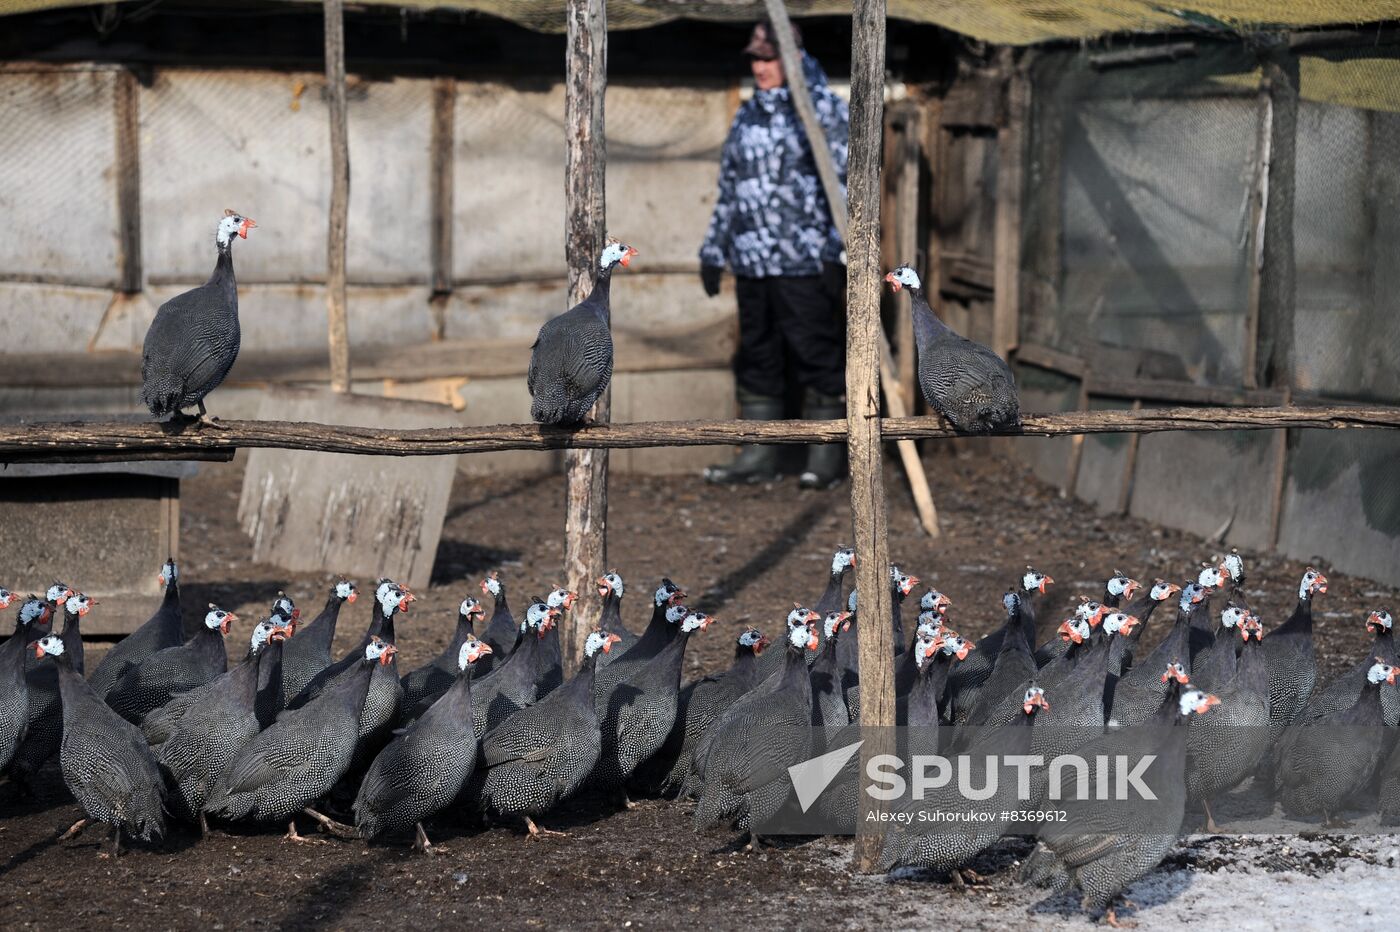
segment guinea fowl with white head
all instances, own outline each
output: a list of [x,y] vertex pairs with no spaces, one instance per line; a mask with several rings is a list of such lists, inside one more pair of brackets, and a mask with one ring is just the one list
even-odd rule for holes
[[184,408],[197,404],[201,420],[208,420],[204,398],[222,383],[238,356],[241,340],[238,312],[238,296],[232,257],[232,240],[246,237],[249,230],[256,226],[254,221],[228,209],[218,223],[216,238],[218,256],[213,274],[205,284],[174,297],[160,306],[147,332],[143,345],[141,399],[159,421],[177,417]]
[[[358,590],[352,580],[340,579],[331,587],[322,611],[299,631],[295,638],[286,642],[283,647],[283,679],[285,696],[290,699],[298,695],[315,676],[332,663],[331,652],[341,610],[345,604],[353,604],[358,596]],[[294,607],[289,615],[296,612]]]
[[[41,619],[47,619],[51,611],[45,602],[32,597],[23,603],[18,611],[15,631],[0,647],[0,770],[8,765],[15,751],[23,739],[28,725],[30,699],[25,667],[31,625]],[[8,607],[14,596],[7,590],[0,589],[0,607]]]
[[611,242],[602,250],[593,287],[588,297],[568,311],[546,322],[540,329],[532,350],[526,383],[532,396],[531,416],[537,422],[551,425],[578,424],[583,422],[597,399],[607,389],[613,369],[613,345],[610,327],[610,284],[615,266],[628,267],[637,250],[622,243]]
[[181,645],[183,638],[183,623],[178,582],[179,569],[172,556],[163,564],[157,577],[163,591],[162,603],[147,621],[108,650],[92,673],[89,682],[98,695],[104,698],[127,671],[160,650]]
[[108,694],[106,700],[119,714],[134,724],[139,724],[148,713],[168,702],[173,696],[206,684],[227,670],[226,636],[237,616],[210,603],[201,628],[187,641],[179,646],[160,651],[128,670]]
[[[18,781],[33,791],[38,790],[43,780],[40,770],[59,753],[62,736],[62,720],[58,676],[55,665],[42,663],[36,666],[27,665],[26,678],[29,691],[29,722],[25,738],[16,750],[8,773],[12,781]],[[81,676],[84,672],[84,647],[80,631],[80,622],[98,602],[84,594],[60,587],[64,594],[62,604],[64,623],[60,637],[72,668]]]
[[939,319],[928,304],[919,276],[909,266],[900,266],[885,277],[895,291],[907,288],[910,292],[915,339],[918,350],[918,371],[920,388],[928,404],[959,430],[970,433],[985,433],[996,429],[1019,426],[1019,400],[1014,378],[1007,363],[985,346],[960,336]]

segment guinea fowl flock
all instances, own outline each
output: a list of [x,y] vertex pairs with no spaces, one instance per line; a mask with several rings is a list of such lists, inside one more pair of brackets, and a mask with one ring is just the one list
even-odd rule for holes
[[[340,613],[359,593],[348,579],[333,583],[321,613],[309,623],[281,592],[231,668],[224,648],[238,618],[212,604],[185,640],[175,561],[160,568],[165,596],[150,620],[110,650],[86,679],[80,621],[97,603],[61,582],[18,603],[15,633],[0,646],[0,761],[14,785],[36,789],[54,766],[87,818],[110,826],[117,850],[123,836],[159,840],[174,819],[208,832],[210,820],[289,824],[287,837],[299,841],[296,819],[307,815],[331,833],[368,839],[414,835],[416,848],[433,850],[424,823],[440,814],[473,820],[517,820],[533,837],[548,832],[535,821],[583,790],[623,807],[637,793],[694,801],[694,825],[758,833],[793,802],[788,769],[824,747],[859,737],[859,665],[852,644],[860,602],[844,585],[857,556],[840,548],[815,609],[794,603],[779,641],[749,627],[737,635],[729,668],[685,683],[686,647],[715,620],[685,605],[685,591],[667,578],[651,593],[648,625],[635,635],[622,622],[625,581],[615,572],[598,579],[602,625],[588,636],[579,670],[563,679],[558,624],[577,594],[557,588],[516,616],[497,572],[481,583],[495,604],[489,622],[480,600],[465,598],[444,651],[416,670],[399,672],[395,632],[415,598],[405,586],[379,579],[363,636],[339,659],[330,652]],[[1400,818],[1400,753],[1379,736],[1400,720],[1392,616],[1377,609],[1365,621],[1374,642],[1367,656],[1325,688],[1317,689],[1312,607],[1328,580],[1312,568],[1300,580],[1294,613],[1268,634],[1244,598],[1244,562],[1233,553],[1179,586],[1159,579],[1147,587],[1115,570],[1098,599],[1085,599],[1042,641],[1048,576],[1029,568],[1003,598],[1003,622],[973,645],[951,629],[949,596],[932,589],[921,596],[913,638],[906,638],[902,605],[919,581],[891,566],[892,616],[898,719],[911,750],[986,760],[989,754],[1155,754],[1163,763],[1152,824],[1107,826],[1094,822],[1096,801],[1040,778],[1028,803],[1004,781],[988,805],[997,810],[1052,805],[1071,814],[1069,821],[1035,827],[1036,846],[1020,872],[1026,882],[1082,891],[1086,908],[1112,913],[1114,899],[1171,851],[1187,814],[1200,811],[1213,831],[1212,801],[1253,777],[1251,793],[1277,799],[1288,816],[1334,820],[1375,791],[1385,819]],[[965,831],[919,831],[908,821],[885,838],[885,867],[959,871],[1016,826],[1004,812]],[[856,815],[855,781],[837,781],[817,811],[849,829]],[[1142,650],[1143,632],[1160,607],[1176,613],[1151,651]],[[947,788],[924,807],[966,806]],[[0,607],[16,599],[0,589]]]

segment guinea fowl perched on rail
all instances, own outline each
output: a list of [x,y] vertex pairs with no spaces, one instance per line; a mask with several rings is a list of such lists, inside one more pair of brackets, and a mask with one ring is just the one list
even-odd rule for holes
[[127,670],[105,699],[109,705],[130,722],[137,725],[150,712],[168,702],[174,695],[204,685],[227,670],[225,638],[237,616],[210,603],[202,628],[181,646],[164,649]]
[[491,654],[491,647],[468,633],[458,650],[458,673],[456,679],[420,718],[401,730],[374,758],[361,784],[353,806],[358,832],[367,839],[413,826],[416,832],[415,849],[430,853],[431,845],[421,821],[451,804],[475,767],[478,743],[472,725],[471,671],[478,659]]
[[229,209],[218,223],[216,238],[218,256],[213,274],[205,284],[174,297],[160,306],[147,332],[143,345],[141,399],[159,421],[178,416],[182,409],[197,404],[201,420],[208,420],[204,398],[222,383],[237,358],[241,343],[237,289],[231,252],[234,237],[247,239],[247,232],[257,224]]
[[608,387],[613,367],[613,346],[610,328],[610,281],[615,265],[627,266],[638,251],[622,243],[612,242],[602,250],[593,287],[588,297],[568,311],[546,322],[540,329],[532,351],[527,377],[527,386],[533,398],[530,415],[537,422],[554,425],[582,423],[596,400]]
[[1002,428],[1018,426],[1020,422],[1019,401],[1014,378],[1007,363],[985,346],[962,337],[937,318],[927,302],[918,274],[908,266],[900,266],[886,276],[893,289],[909,288],[914,331],[918,352],[918,370],[920,387],[928,404],[959,430],[971,433],[983,433]]
[[159,651],[180,645],[184,638],[178,581],[179,573],[177,563],[171,557],[161,568],[158,579],[164,590],[162,601],[156,612],[143,624],[107,651],[91,675],[89,681],[95,692],[105,699],[110,691],[128,670]]
[[49,635],[33,644],[36,658],[50,657],[58,665],[63,727],[60,758],[65,784],[88,817],[71,827],[64,837],[71,837],[90,819],[106,823],[113,828],[114,853],[119,853],[122,831],[147,841],[162,836],[165,830],[164,798],[166,789],[157,764],[140,731],[109,708],[73,667],[60,637]]
[[[352,764],[360,738],[360,721],[373,671],[390,663],[397,649],[374,636],[353,669],[327,686],[304,706],[284,712],[273,724],[253,738],[237,756],[204,805],[207,813],[237,820],[269,821],[290,818],[330,791]],[[294,820],[289,827],[288,838],[299,839]]]
[[331,664],[331,652],[342,606],[356,602],[358,591],[353,582],[341,578],[332,586],[322,611],[299,631],[296,637],[284,643],[282,661],[284,692],[288,700],[297,696],[316,675]]

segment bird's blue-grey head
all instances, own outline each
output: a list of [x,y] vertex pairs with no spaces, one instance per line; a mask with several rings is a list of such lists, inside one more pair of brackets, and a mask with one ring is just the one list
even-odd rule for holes
[[375,594],[376,601],[382,601],[389,590],[395,586],[394,582],[386,577],[378,580],[376,585]]
[[703,630],[709,626],[714,620],[711,615],[701,612],[688,611],[681,623],[681,633],[692,633],[698,630]]
[[1326,594],[1328,587],[1328,580],[1321,572],[1312,567],[1308,567],[1300,581],[1299,594],[1299,600],[1309,601],[1314,593]]
[[484,610],[480,602],[473,597],[466,597],[459,605],[459,615],[473,619],[478,619],[484,615]]
[[1106,582],[1106,590],[1114,596],[1123,599],[1131,600],[1140,588],[1140,584],[1135,580],[1115,571],[1115,574]]
[[545,603],[541,601],[536,601],[531,604],[526,612],[525,618],[521,626],[522,633],[530,629],[535,630],[541,637],[552,628],[560,610],[551,608]]
[[458,661],[458,670],[464,670],[485,656],[493,653],[492,648],[485,643],[469,635],[464,642],[459,650]]
[[218,630],[223,635],[227,635],[231,624],[237,620],[237,616],[231,612],[222,609],[211,603],[208,606],[209,610],[204,619],[205,627],[211,630]]
[[936,611],[926,611],[919,615],[916,634],[921,637],[925,636],[932,637],[942,633],[944,626],[944,617]]
[[831,568],[831,574],[836,575],[843,573],[847,568],[855,566],[856,562],[856,556],[855,551],[851,548],[840,548],[834,552]]
[[760,630],[755,628],[749,628],[742,632],[737,639],[737,644],[741,647],[752,649],[756,653],[761,653],[762,649],[767,646],[767,640],[762,634]]
[[1375,635],[1388,634],[1393,628],[1393,617],[1388,610],[1382,608],[1372,611],[1369,615],[1366,623],[1367,631]]
[[892,589],[896,598],[901,601],[918,585],[919,579],[915,576],[904,573],[897,565],[891,564],[889,570]]
[[673,624],[680,624],[686,617],[689,613],[689,609],[682,604],[668,605],[665,611],[665,618],[668,623]]
[[278,614],[290,618],[296,613],[296,609],[293,600],[284,593],[286,592],[279,591],[271,606],[271,613]]
[[594,657],[600,650],[604,653],[610,653],[612,645],[621,640],[619,636],[599,630],[595,630],[588,635],[584,647],[584,653],[586,657]]
[[1392,685],[1396,683],[1397,669],[1377,658],[1375,663],[1369,668],[1367,675],[1368,682],[1372,684],[1386,683]]
[[1195,689],[1186,689],[1181,695],[1179,701],[1179,712],[1184,717],[1193,714],[1202,715],[1221,702],[1219,698]]
[[857,590],[853,588],[848,597],[847,603],[847,607],[850,612],[855,613],[857,610],[857,605],[858,599]]
[[1178,604],[1181,612],[1189,613],[1194,606],[1204,601],[1208,595],[1207,590],[1196,581],[1191,581],[1182,589]]
[[1154,601],[1159,602],[1165,601],[1181,590],[1179,586],[1157,578],[1150,592],[1150,596]]
[[1248,616],[1248,612],[1244,609],[1231,603],[1221,612],[1221,624],[1228,629],[1233,629],[1243,622]]
[[73,590],[65,584],[61,582],[55,581],[46,591],[46,599],[50,604],[57,605],[63,605],[67,598],[73,594]]
[[382,613],[387,618],[391,618],[397,611],[406,613],[409,603],[416,600],[415,596],[405,588],[397,585],[390,585],[378,599]]
[[0,587],[0,609],[8,608],[14,597],[13,593],[4,587]]
[[885,276],[885,280],[891,284],[893,290],[897,292],[903,288],[917,289],[921,288],[921,281],[917,273],[907,265],[901,265]]
[[251,218],[247,218],[232,210],[225,210],[224,215],[219,221],[216,234],[216,241],[221,249],[227,249],[235,237],[246,239],[248,230],[256,227],[256,223]]
[[18,618],[20,624],[27,626],[35,624],[44,624],[51,616],[51,611],[47,602],[35,597],[30,597],[19,607]]
[[952,604],[950,598],[936,589],[930,589],[921,597],[920,604],[921,612],[935,612],[939,614],[945,614]]
[[255,653],[259,651],[266,645],[273,630],[278,627],[271,617],[260,621],[253,629],[250,638],[250,649]]
[[620,599],[625,593],[625,585],[621,576],[616,571],[610,571],[598,579],[598,590],[600,597],[606,598],[612,595]]
[[821,617],[818,613],[804,606],[795,603],[793,610],[788,613],[786,623],[789,629],[805,628],[820,621]]
[[673,605],[678,603],[686,597],[685,591],[668,578],[664,578],[654,594],[654,604],[658,607],[669,604]]
[[334,592],[336,596],[343,601],[353,604],[357,597],[358,591],[354,583],[350,580],[342,579],[337,582],[334,588]]
[[1014,591],[1010,590],[1003,595],[1003,603],[1004,609],[1008,615],[1016,614],[1020,608],[1020,594]]
[[1196,580],[1202,588],[1213,590],[1221,587],[1227,577],[1226,567],[1222,564],[1203,563]]
[[828,613],[823,620],[823,628],[824,636],[829,639],[834,638],[847,627],[846,623],[850,617],[850,612],[834,611]]
[[177,583],[179,573],[177,565],[173,558],[169,558],[162,566],[158,578],[160,585],[164,587]]
[[1051,577],[1035,570],[1028,565],[1022,579],[1022,587],[1027,592],[1038,592],[1043,595],[1054,581]]
[[1237,549],[1223,557],[1222,564],[1230,579],[1237,585],[1243,584],[1245,577],[1245,568],[1243,560]]
[[60,656],[64,654],[65,647],[61,638],[54,635],[48,635],[36,641],[34,647],[36,659],[46,656]]
[[916,637],[914,652],[914,657],[917,668],[922,670],[934,657],[941,646],[941,640],[936,633],[929,634],[921,627]]
[[364,655],[365,659],[378,662],[386,667],[397,652],[397,647],[374,635],[364,649]]
[[482,580],[480,584],[483,593],[491,596],[496,599],[500,599],[503,588],[497,571],[493,570],[488,573],[487,577]]
[[84,593],[76,592],[68,596],[64,605],[67,615],[81,618],[86,615],[97,602]]
[[629,266],[632,258],[638,254],[637,250],[621,242],[610,242],[603,249],[599,258],[599,271],[607,271],[619,264],[625,268]]
[[1128,635],[1139,622],[1136,617],[1120,611],[1114,611],[1104,616],[1102,623],[1104,632],[1109,636]]
[[570,610],[577,597],[576,593],[564,587],[556,587],[546,596],[546,603],[549,607],[558,609],[562,612]]

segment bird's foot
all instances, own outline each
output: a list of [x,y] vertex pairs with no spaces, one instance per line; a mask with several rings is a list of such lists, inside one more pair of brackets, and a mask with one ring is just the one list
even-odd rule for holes
[[354,827],[336,821],[310,807],[304,807],[302,812],[317,821],[322,830],[341,838],[351,839],[359,837]]
[[56,840],[63,841],[76,837],[82,832],[89,822],[88,818],[83,818],[74,823],[71,827]]
[[227,429],[223,423],[216,417],[206,413],[199,415],[197,419],[198,423],[205,427],[219,430]]
[[1331,815],[1323,824],[1323,829],[1347,829],[1352,827],[1354,823],[1337,815]]
[[201,809],[199,814],[198,821],[201,839],[207,838],[210,831],[206,815]]
[[299,844],[324,844],[328,843],[324,839],[316,838],[308,838],[299,834],[294,819],[289,822],[289,827],[287,832],[282,839]]
[[961,871],[955,869],[950,872],[950,877],[953,887],[960,892],[965,891],[968,885],[968,883],[963,876]]
[[[1106,910],[1104,917],[1104,922],[1113,928],[1133,928],[1137,926],[1137,922],[1133,920],[1124,920],[1117,918],[1115,908],[1111,907]],[[1125,901],[1124,906],[1132,905]]]
[[547,835],[561,837],[567,837],[566,832],[551,830],[538,826],[531,817],[525,815],[524,820],[529,834],[528,838],[538,840]]
[[619,795],[619,802],[622,808],[623,809],[629,811],[636,809],[638,805],[637,803],[631,800],[626,791],[622,791]]
[[446,853],[448,849],[441,846],[434,846],[428,837],[421,823],[415,824],[415,835],[414,850],[418,851],[426,855],[431,856],[440,853]]
[[964,868],[954,872],[961,875],[968,885],[978,884],[983,882],[983,878],[971,868]]

